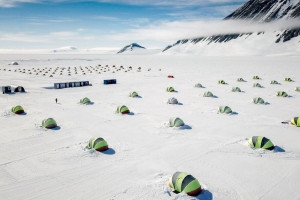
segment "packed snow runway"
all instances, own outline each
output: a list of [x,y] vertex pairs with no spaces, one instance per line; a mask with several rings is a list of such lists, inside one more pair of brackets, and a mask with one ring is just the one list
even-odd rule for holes
[[[300,129],[282,122],[299,116],[300,93],[294,90],[300,83],[299,57],[219,57],[140,55],[94,55],[47,54],[43,55],[0,55],[0,86],[19,85],[25,87],[26,93],[0,94],[0,197],[5,200],[22,199],[106,199],[122,200],[127,199],[199,199],[203,200],[214,199],[248,199],[299,199],[300,169]],[[64,75],[54,74],[53,77],[24,73],[13,72],[18,69],[47,68],[69,68],[100,65],[133,67],[132,71],[107,72],[99,74],[95,73]],[[168,180],[176,171],[189,173],[198,179],[203,189],[202,193],[196,197],[173,193],[168,184]],[[248,146],[247,140],[253,136],[266,136],[277,146],[273,151],[255,150]],[[98,152],[86,149],[89,140],[96,136],[104,137],[110,149],[104,152]],[[89,81],[93,86],[59,89],[52,89],[55,82]],[[43,119],[51,117],[56,120],[58,126],[55,130],[40,128]],[[187,124],[182,128],[171,128],[166,125],[171,117],[179,117]],[[218,106],[229,106],[235,112],[231,115],[217,114]],[[127,115],[114,114],[119,105],[126,105],[133,114]],[[21,115],[12,114],[10,110],[17,105],[21,105],[27,114]],[[251,102],[254,97],[262,97],[269,104],[257,105]],[[103,79],[117,78],[117,85],[103,85]],[[87,97],[94,103],[90,105],[80,105],[79,100]],[[170,97],[175,97],[181,104],[171,105],[166,103]],[[274,94],[279,91],[286,91],[290,97],[278,97]],[[202,97],[206,91],[211,91],[216,98]],[[129,98],[129,93],[135,91],[139,94],[140,98]],[[232,87],[240,87],[243,92],[231,92]],[[174,87],[175,93],[166,92],[166,87]],[[270,85],[271,80],[277,80],[281,85]],[[252,87],[253,83],[260,83],[264,88]],[[197,83],[201,83],[204,88],[192,87]],[[226,85],[217,84],[220,79],[226,81]],[[284,82],[287,77],[291,78],[295,82]],[[256,74],[262,80],[252,80]],[[241,77],[247,82],[236,82]],[[20,65],[7,65],[14,61]],[[137,72],[138,67],[142,67],[141,72]],[[176,78],[166,78],[171,74]],[[58,99],[57,105],[54,98]]]

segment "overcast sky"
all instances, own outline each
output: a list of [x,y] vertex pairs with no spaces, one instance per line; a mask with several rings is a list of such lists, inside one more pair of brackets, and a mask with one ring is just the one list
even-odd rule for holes
[[54,49],[66,46],[74,46],[80,49],[95,48],[112,49],[119,48],[131,43],[135,42],[148,48],[162,48],[170,44],[183,37],[186,29],[190,29],[195,30],[199,24],[214,21],[219,21],[231,13],[246,2],[248,0],[96,0],[92,1],[76,0],[0,0],[0,49]]

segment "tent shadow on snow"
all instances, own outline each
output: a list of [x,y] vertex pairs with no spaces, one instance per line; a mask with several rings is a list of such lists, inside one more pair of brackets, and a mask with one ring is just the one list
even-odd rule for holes
[[93,105],[95,103],[93,102],[90,102],[86,103],[86,105]]
[[23,115],[27,115],[27,113],[25,111],[24,113],[18,114],[18,115],[22,116]]
[[275,146],[274,150],[272,150],[276,153],[280,153],[285,152],[285,150],[278,146]]
[[238,115],[238,113],[237,112],[234,112],[230,113],[230,115]]
[[52,128],[49,130],[60,130],[62,128],[59,126],[54,127],[56,128]]
[[192,127],[188,125],[185,124],[185,125],[179,127],[180,130],[188,130],[192,129]]
[[129,112],[131,113],[125,114],[128,115],[135,115],[134,112]]
[[102,153],[108,155],[114,155],[116,153],[114,149],[113,148],[109,148],[108,150],[101,152]]
[[202,190],[202,191],[198,196],[192,197],[199,200],[212,200],[213,199],[213,195],[212,194],[209,190],[203,189]]

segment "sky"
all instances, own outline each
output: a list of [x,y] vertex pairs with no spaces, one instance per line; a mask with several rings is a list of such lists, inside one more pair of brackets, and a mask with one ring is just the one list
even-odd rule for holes
[[219,21],[231,13],[244,4],[248,0],[96,0],[92,1],[78,0],[0,0],[0,49],[56,49],[67,46],[73,46],[79,49],[118,49],[135,42],[147,48],[163,48],[170,44],[175,43],[177,39],[182,39],[185,33],[180,31],[188,27],[196,29],[199,24],[208,21]]

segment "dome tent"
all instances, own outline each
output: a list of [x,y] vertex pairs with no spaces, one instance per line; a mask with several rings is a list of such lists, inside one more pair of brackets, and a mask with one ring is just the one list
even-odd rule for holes
[[90,99],[86,97],[80,100],[81,105],[82,104],[86,104],[91,103]]
[[102,152],[102,151],[106,151],[108,149],[108,145],[106,141],[103,138],[99,137],[95,137],[91,139],[90,138],[87,148],[90,149],[94,149],[94,150]]
[[291,82],[292,82],[292,79],[290,78],[285,78],[284,81]]
[[300,87],[296,87],[295,90],[296,91],[300,92]]
[[256,80],[260,79],[259,76],[253,76],[253,79]]
[[252,102],[255,104],[264,104],[265,103],[263,99],[259,97],[255,97],[257,98],[253,98]]
[[120,106],[118,107],[116,112],[119,113],[123,114],[127,114],[131,112],[130,111],[125,105]]
[[12,85],[11,87],[14,92],[25,92],[25,91],[24,87],[20,86],[16,86]]
[[11,62],[11,65],[20,65],[16,62]]
[[169,121],[169,126],[172,127],[179,127],[184,125],[184,124],[183,120],[177,117],[173,117],[175,118],[170,118]]
[[254,148],[258,149],[259,148],[270,150],[273,150],[275,147],[271,140],[268,139],[268,138],[261,136],[254,136],[248,140],[249,145]]
[[299,127],[300,127],[300,117],[295,117],[291,120],[291,124],[296,126]]
[[169,98],[167,103],[170,104],[178,104],[178,100],[176,98],[172,97],[173,98]]
[[168,87],[166,91],[169,92],[174,92],[175,91],[173,87]]
[[256,87],[261,88],[262,87],[259,83],[255,83],[254,82],[253,87]]
[[199,83],[197,83],[197,85],[196,83],[194,87],[197,88],[202,88],[203,86]]
[[243,82],[246,81],[242,78],[238,78],[237,81],[239,82]]
[[129,97],[138,97],[139,96],[137,92],[133,91],[135,92],[131,92],[129,95]]
[[232,90],[232,92],[241,92],[241,89],[238,87],[233,87]]
[[209,91],[206,92],[205,91],[203,97],[213,97],[213,93]]
[[280,91],[276,93],[276,96],[287,97],[288,97],[288,94],[287,93],[283,91]]
[[219,79],[218,84],[225,84],[227,83],[223,80],[220,80]]
[[228,114],[232,113],[232,109],[230,107],[226,106],[220,106],[218,109],[218,113],[227,114]]
[[279,84],[276,80],[272,80],[270,84]]
[[198,180],[191,175],[187,174],[189,173],[181,172],[175,172],[169,179],[169,186],[175,191],[173,192],[179,193],[183,192],[191,196],[197,196],[202,191],[201,186]]
[[44,119],[42,123],[42,126],[45,128],[49,129],[57,127],[57,123],[56,122],[53,118],[47,118],[49,119]]
[[24,113],[24,109],[19,105],[14,107],[11,109],[12,112],[16,114],[20,114]]

